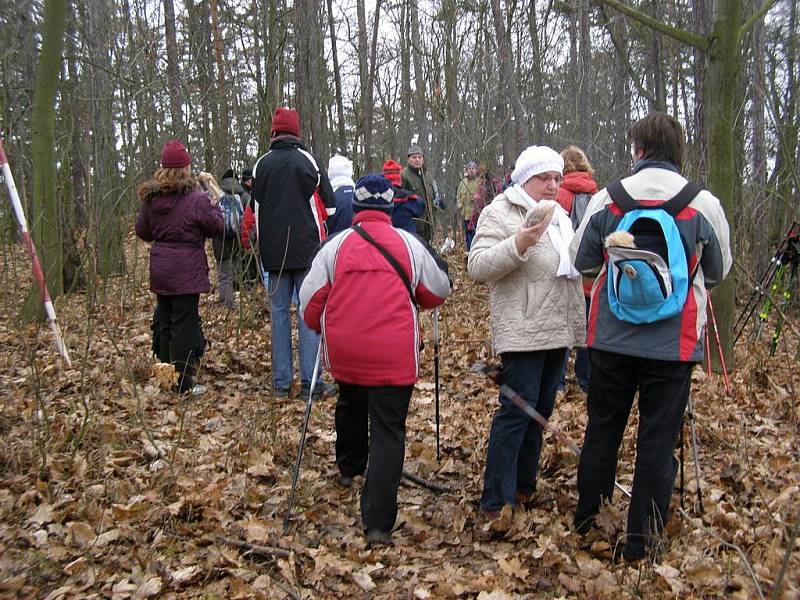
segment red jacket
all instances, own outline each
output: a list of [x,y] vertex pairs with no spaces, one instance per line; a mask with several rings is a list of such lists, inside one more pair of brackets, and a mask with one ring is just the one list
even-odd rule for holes
[[252,204],[249,204],[244,210],[241,229],[241,242],[243,247],[247,250],[251,250],[251,239],[254,243],[256,240],[255,221],[255,216],[252,208]]
[[572,171],[565,174],[557,195],[556,200],[569,215],[571,215],[573,202],[575,195],[581,193],[594,194],[598,191],[597,184],[590,173],[583,171]]
[[[377,249],[350,228],[332,237],[322,247],[314,259],[300,291],[301,315],[311,329],[322,332],[323,354],[325,363],[337,381],[361,386],[402,386],[415,384],[419,373],[419,333],[416,308],[412,303],[407,289],[396,270]],[[395,258],[408,276],[416,303],[422,308],[432,308],[443,303],[451,289],[446,266],[416,235],[392,227],[390,215],[380,211],[363,210],[355,214],[354,224],[358,224]]]

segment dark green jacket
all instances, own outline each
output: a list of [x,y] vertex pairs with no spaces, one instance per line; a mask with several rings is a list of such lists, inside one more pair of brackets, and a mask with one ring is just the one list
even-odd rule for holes
[[418,234],[425,240],[430,243],[432,239],[434,229],[433,212],[433,206],[437,188],[436,183],[433,177],[428,171],[423,168],[421,172],[407,165],[401,172],[401,177],[402,187],[412,191],[420,198],[425,200],[425,213],[419,218],[414,219]]

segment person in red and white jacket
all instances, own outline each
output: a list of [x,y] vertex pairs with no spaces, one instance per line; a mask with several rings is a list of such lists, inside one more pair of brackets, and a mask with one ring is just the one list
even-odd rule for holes
[[[336,408],[336,460],[343,486],[351,485],[354,476],[367,472],[361,499],[362,519],[369,543],[388,544],[397,513],[397,491],[402,473],[405,448],[405,422],[413,387],[419,376],[419,345],[418,309],[440,306],[451,292],[446,263],[418,236],[391,226],[393,191],[391,183],[379,174],[369,174],[358,180],[353,196],[354,226],[329,239],[319,250],[300,290],[301,313],[307,326],[322,333],[322,357],[340,388]],[[379,249],[359,233],[358,227],[395,260],[406,280]]]

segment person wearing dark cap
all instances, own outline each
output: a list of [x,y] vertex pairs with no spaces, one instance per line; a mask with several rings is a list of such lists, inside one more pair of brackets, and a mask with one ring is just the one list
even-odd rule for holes
[[218,302],[231,310],[236,309],[235,294],[235,282],[238,281],[241,250],[241,225],[243,210],[241,197],[245,190],[240,184],[233,169],[229,168],[223,174],[219,184],[221,195],[219,203],[226,221],[226,226],[222,235],[213,238],[212,245],[215,259],[217,263],[217,292]]
[[140,204],[135,226],[136,235],[145,242],[152,242],[150,253],[150,290],[156,294],[157,302],[153,325],[153,350],[160,361],[173,363],[178,375],[175,391],[202,394],[206,386],[194,385],[194,365],[203,353],[205,346],[198,309],[199,295],[210,291],[205,245],[206,238],[221,235],[224,227],[222,212],[199,187],[197,179],[191,174],[191,155],[179,140],[170,140],[164,147],[159,168],[152,179],[141,184],[138,189]]
[[367,471],[360,501],[363,524],[369,544],[391,544],[390,532],[397,516],[397,491],[402,473],[405,448],[405,423],[413,387],[419,376],[419,346],[418,309],[440,306],[451,292],[446,264],[415,235],[392,227],[393,190],[390,182],[379,174],[368,174],[357,181],[352,205],[355,212],[353,227],[330,239],[315,257],[300,292],[301,311],[305,324],[322,333],[323,357],[339,387],[335,419],[337,435],[336,458],[342,485],[350,487],[354,477]]
[[[270,150],[254,164],[252,196],[257,218],[259,250],[263,268],[269,275],[269,295],[271,303],[272,378],[276,397],[288,397],[294,377],[290,311],[292,298],[300,288],[317,247],[326,237],[325,220],[335,213],[336,200],[328,175],[318,159],[300,141],[300,117],[295,110],[279,107],[273,115]],[[298,341],[301,393],[306,397],[310,391],[319,341],[319,337],[298,318]],[[315,396],[330,391],[319,379],[314,387]]]
[[472,239],[474,236],[474,229],[469,230],[468,226],[473,212],[475,199],[479,184],[478,173],[478,164],[474,161],[469,161],[465,166],[464,176],[459,183],[457,190],[457,202],[459,214],[462,219],[463,229],[465,244],[465,249],[469,251]]
[[392,213],[392,226],[418,235],[416,220],[424,216],[426,203],[414,193],[401,186],[401,174],[402,166],[396,161],[389,159],[383,164],[383,176],[392,183],[394,196],[393,200],[394,206]]
[[411,191],[424,201],[426,206],[424,215],[416,220],[416,227],[419,235],[430,244],[433,237],[434,229],[433,207],[444,210],[444,204],[439,195],[437,183],[425,166],[423,149],[418,145],[412,145],[409,149],[407,155],[407,165],[401,173],[402,187]]

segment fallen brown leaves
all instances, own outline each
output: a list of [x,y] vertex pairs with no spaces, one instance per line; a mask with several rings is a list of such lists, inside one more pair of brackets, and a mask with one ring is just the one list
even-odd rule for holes
[[[0,384],[4,393],[0,423],[0,596],[56,599],[92,596],[118,599],[159,597],[296,598],[476,598],[480,600],[569,596],[614,598],[626,595],[655,597],[756,596],[756,585],[736,548],[740,549],[765,595],[770,595],[782,565],[800,503],[797,368],[792,352],[770,359],[761,344],[742,345],[734,378],[735,398],[725,398],[718,378],[696,372],[693,396],[699,437],[705,517],[697,515],[697,486],[687,447],[687,510],[694,523],[674,514],[660,560],[629,567],[618,560],[627,502],[618,496],[603,510],[597,531],[584,540],[573,532],[571,521],[576,501],[575,458],[549,434],[546,440],[538,492],[533,509],[505,514],[492,532],[476,523],[486,440],[498,391],[484,376],[469,369],[477,362],[492,362],[485,288],[465,279],[461,254],[452,258],[455,295],[442,310],[441,383],[442,461],[435,461],[433,359],[432,343],[423,351],[424,374],[413,397],[408,424],[406,470],[456,491],[439,495],[405,480],[399,491],[400,511],[392,548],[368,549],[359,526],[358,477],[352,489],[339,488],[333,458],[333,400],[314,405],[290,535],[281,534],[304,406],[302,399],[279,401],[270,396],[269,326],[263,313],[263,290],[241,292],[239,312],[229,314],[205,296],[200,307],[210,346],[198,377],[210,390],[201,398],[178,398],[162,390],[170,374],[151,360],[149,329],[152,307],[142,246],[134,243],[133,274],[111,282],[100,305],[81,295],[58,299],[58,309],[75,368],[63,370],[44,327],[17,327],[15,313],[27,264],[1,272],[5,306],[0,324]],[[553,422],[580,443],[586,419],[583,396],[573,386],[557,404]],[[783,580],[782,598],[800,595],[800,552],[794,549]],[[618,480],[630,486],[633,451],[632,423],[622,450]],[[430,339],[430,316],[421,319]]]

